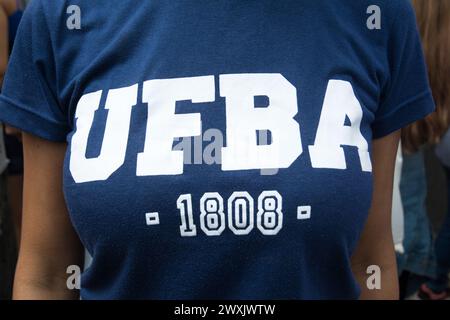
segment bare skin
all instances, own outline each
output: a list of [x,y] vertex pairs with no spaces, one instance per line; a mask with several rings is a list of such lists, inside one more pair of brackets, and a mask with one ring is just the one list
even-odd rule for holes
[[[78,299],[78,293],[67,289],[66,284],[67,277],[66,268],[70,265],[83,265],[83,248],[70,222],[62,191],[62,169],[67,144],[50,142],[25,133],[24,132],[25,174],[23,232],[14,286],[14,299]],[[397,273],[391,228],[391,215],[392,189],[395,160],[399,138],[399,132],[373,142],[374,197],[369,217],[357,249],[352,258],[354,275],[361,285],[362,291],[361,299],[398,299]],[[366,270],[369,265],[378,265],[381,269],[381,290],[368,290],[366,284],[368,276]]]
[[71,224],[63,195],[62,182],[62,168],[66,145],[47,141],[24,133],[23,137],[24,147],[24,197],[22,233],[19,255],[14,284],[13,299],[77,299],[79,294],[75,291],[68,290],[66,285],[67,275],[66,271],[68,266],[73,265],[82,266],[84,250]]
[[[372,204],[367,222],[357,247],[352,258],[352,266],[353,272],[360,285],[362,291],[360,299],[388,299],[395,300],[399,299],[399,294],[397,268],[391,224],[391,214],[393,187],[393,178],[395,167],[395,160],[401,133],[399,131],[381,139],[373,141],[372,150],[373,178],[373,193]],[[368,278],[367,267],[372,265],[380,266],[381,272],[381,290],[369,290],[366,283]]]

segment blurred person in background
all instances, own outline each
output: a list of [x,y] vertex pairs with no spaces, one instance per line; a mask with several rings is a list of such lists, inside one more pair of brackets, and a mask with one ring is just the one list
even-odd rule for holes
[[[428,278],[436,278],[436,270],[438,270],[437,282],[431,282],[421,286],[421,297],[425,296],[431,299],[441,299],[446,298],[445,290],[447,286],[449,266],[449,235],[450,221],[446,221],[441,230],[441,234],[436,243],[436,252],[434,252],[433,240],[431,227],[426,210],[427,183],[423,146],[437,144],[449,127],[450,91],[450,0],[413,0],[420,32],[422,37],[424,50],[427,63],[430,82],[437,108],[436,112],[423,119],[412,124],[402,130],[402,141],[404,157],[401,185],[402,200],[405,214],[405,224],[404,254],[399,257],[399,270],[404,271],[403,276],[410,274]],[[438,267],[436,268],[434,254],[436,254]]]
[[450,294],[448,286],[448,278],[450,270],[450,131],[449,129],[440,143],[436,148],[436,154],[442,163],[445,169],[447,182],[447,205],[448,203],[447,213],[443,224],[440,230],[434,246],[436,259],[436,273],[434,278],[422,285],[419,292],[420,299],[433,300],[447,299]]
[[430,82],[437,107],[437,112],[431,116],[429,121],[425,120],[417,122],[405,131],[415,144],[411,145],[411,149],[415,148],[418,144],[425,141],[420,139],[428,139],[427,142],[434,143],[441,140],[436,149],[436,153],[446,172],[448,202],[447,213],[443,224],[440,229],[433,248],[436,262],[435,272],[431,280],[421,286],[418,296],[423,299],[439,300],[448,298],[448,277],[450,270],[450,156],[450,134],[449,130],[450,116],[450,1],[446,0],[414,0],[414,4],[417,11],[418,22],[423,41],[426,59],[428,64]]
[[[17,242],[20,242],[20,235],[22,211],[23,168],[23,155],[20,131],[5,125],[4,141],[6,152],[9,162],[6,173],[7,175],[7,193],[8,205],[14,224],[14,229]],[[22,17],[26,2],[18,0],[0,0],[0,22],[1,26],[0,31],[0,88],[1,88],[9,57],[12,51],[14,41],[19,24]]]

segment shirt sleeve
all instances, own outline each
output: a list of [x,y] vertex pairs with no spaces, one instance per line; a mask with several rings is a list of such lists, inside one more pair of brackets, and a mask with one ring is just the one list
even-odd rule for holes
[[60,105],[58,101],[54,54],[50,34],[41,0],[33,0],[26,9],[18,30],[14,46],[5,77],[0,98],[0,121],[29,133],[48,140],[61,142],[65,141],[70,128],[67,114]]
[[411,123],[423,118],[435,110],[435,105],[429,85],[427,73],[421,41],[417,26],[415,13],[410,1],[400,0],[394,13],[395,19],[389,32],[388,51],[388,58],[389,72],[388,79],[381,92],[380,103],[372,125],[372,131],[374,139],[380,138],[406,126]]

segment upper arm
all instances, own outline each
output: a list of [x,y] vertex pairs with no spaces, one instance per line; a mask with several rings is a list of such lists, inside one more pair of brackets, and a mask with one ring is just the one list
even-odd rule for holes
[[66,270],[69,265],[81,265],[83,258],[83,248],[76,233],[71,224],[63,195],[62,182],[63,162],[67,144],[52,142],[24,133],[23,141],[24,147],[24,185],[23,222],[21,244],[15,282],[14,298],[29,298],[36,294],[29,286],[44,288],[62,298],[73,297],[74,293],[69,291],[66,286]]
[[391,216],[393,186],[393,179],[395,167],[395,162],[400,136],[400,132],[398,131],[381,139],[374,140],[372,146],[373,178],[372,202],[368,218],[357,248],[353,255],[353,259],[357,264],[359,260],[370,262],[371,259],[376,259],[383,256],[385,247],[392,247]]
[[362,286],[364,297],[364,290],[365,280],[368,276],[366,273],[367,268],[372,265],[378,265],[382,272],[382,289],[393,289],[388,293],[388,297],[396,297],[397,283],[396,263],[393,240],[391,222],[393,183],[396,156],[400,137],[400,130],[393,133],[380,139],[373,140],[372,147],[373,177],[373,181],[372,202],[368,218],[358,244],[352,256],[352,266],[356,277],[361,276],[360,282],[364,282]]

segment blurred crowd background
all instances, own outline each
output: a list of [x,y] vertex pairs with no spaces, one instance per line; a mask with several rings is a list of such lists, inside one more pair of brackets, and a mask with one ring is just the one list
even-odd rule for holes
[[[425,119],[417,122],[402,130],[402,142],[398,152],[393,202],[393,230],[398,260],[399,278],[402,299],[449,299],[448,280],[450,269],[450,218],[449,209],[450,187],[450,133],[448,129],[450,121],[450,0],[413,0],[428,66],[430,83],[437,107],[436,112]],[[0,299],[10,299],[17,253],[20,243],[20,229],[22,198],[23,162],[20,132],[7,126],[0,126]],[[7,68],[7,61],[13,47],[14,39],[20,20],[28,2],[24,0],[0,0],[0,87]]]

